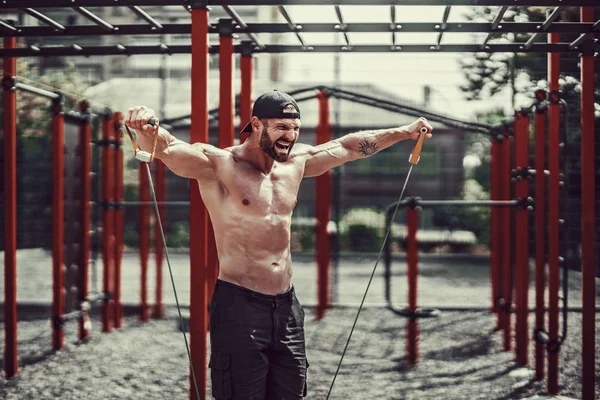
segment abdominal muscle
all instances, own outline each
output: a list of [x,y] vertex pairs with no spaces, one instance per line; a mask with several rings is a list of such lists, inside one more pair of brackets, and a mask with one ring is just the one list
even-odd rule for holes
[[273,295],[286,292],[291,286],[292,271],[290,245],[290,235],[291,215],[282,216],[273,214],[265,216],[247,215],[229,215],[218,215],[212,219],[214,228],[219,259],[219,279],[230,282],[261,293]]

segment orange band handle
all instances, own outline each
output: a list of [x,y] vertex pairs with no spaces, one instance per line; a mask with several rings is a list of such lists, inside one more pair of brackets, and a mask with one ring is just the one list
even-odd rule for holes
[[420,155],[422,148],[423,141],[427,132],[428,132],[426,127],[421,127],[420,131],[420,135],[416,142],[414,147],[409,158],[409,163],[416,165],[420,159]]
[[[152,162],[154,158],[157,144],[158,138],[159,123],[157,118],[151,118],[147,123],[150,125],[154,126],[154,136],[152,148],[148,162]],[[141,151],[127,125],[125,125],[127,132],[132,144],[134,151],[134,155],[138,155],[138,152],[144,152]]]

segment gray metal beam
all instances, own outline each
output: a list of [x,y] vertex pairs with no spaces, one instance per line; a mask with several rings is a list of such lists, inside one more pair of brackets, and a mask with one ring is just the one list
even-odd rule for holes
[[[513,0],[404,0],[400,2],[396,0],[207,0],[209,6],[246,6],[313,5],[370,5],[435,6],[556,6],[598,6],[597,0],[521,0],[517,2]],[[188,0],[67,0],[52,0],[51,6],[47,0],[3,0],[0,4],[0,9],[15,9],[22,8],[51,7],[55,8],[79,6],[86,7],[121,6],[161,6],[176,5],[187,6]]]
[[[255,49],[255,53],[321,53],[344,52],[359,53],[372,52],[381,53],[390,52],[403,53],[424,52],[428,53],[443,52],[453,52],[457,53],[472,52],[519,52],[542,53],[555,52],[562,53],[577,52],[578,50],[567,43],[549,44],[539,43],[533,45],[526,51],[521,44],[488,44],[483,50],[479,44],[470,45],[460,44],[445,44],[438,47],[433,45],[426,44],[416,45],[412,44],[393,47],[386,45],[356,45],[350,48],[344,45],[326,45],[310,46],[288,45],[266,45],[264,50]],[[114,55],[154,54],[191,54],[191,45],[183,45],[125,46],[121,45],[107,46],[83,46],[73,45],[71,46],[60,46],[32,48],[0,49],[0,57],[35,57],[58,56],[91,56]],[[209,49],[210,54],[218,54],[220,46],[214,46]],[[237,44],[234,48],[234,52],[241,53],[243,47]],[[596,51],[600,49],[600,45],[596,44]]]
[[[177,24],[162,24],[162,30],[156,29],[152,25],[138,24],[115,25],[112,31],[98,26],[82,25],[65,26],[63,31],[59,31],[49,26],[19,26],[10,32],[16,36],[40,37],[53,36],[141,35],[164,34],[191,34],[191,23],[179,23]],[[504,33],[534,33],[539,31],[540,23],[510,23],[504,22],[494,27],[495,23],[447,23],[444,30],[445,33],[473,33],[477,32]],[[388,23],[344,23],[344,32],[360,33],[375,32],[411,32],[440,32],[440,28],[436,29],[436,23],[407,23],[397,22],[392,24]],[[290,25],[285,23],[255,23],[239,24],[234,29],[234,33],[254,35],[258,33],[297,33],[291,30]],[[599,23],[556,22],[551,24],[545,32],[550,33],[572,33],[577,34],[592,33],[600,27]],[[336,29],[337,23],[302,23],[300,32],[315,33],[340,32],[341,28]],[[218,34],[216,26],[210,26],[209,33]],[[295,23],[295,30],[300,27]]]

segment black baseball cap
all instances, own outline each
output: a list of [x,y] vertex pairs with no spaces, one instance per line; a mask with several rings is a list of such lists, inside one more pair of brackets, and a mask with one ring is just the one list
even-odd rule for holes
[[[256,99],[253,106],[252,115],[258,118],[300,118],[300,113],[299,108],[295,100],[291,96],[286,93],[273,90],[263,94]],[[240,133],[252,131],[251,122],[250,120],[245,126]],[[289,105],[292,105],[296,110],[296,112],[285,112],[282,110]]]

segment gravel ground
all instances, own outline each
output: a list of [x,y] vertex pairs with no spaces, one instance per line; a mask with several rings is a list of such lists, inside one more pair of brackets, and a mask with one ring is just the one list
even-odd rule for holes
[[[383,301],[383,281],[378,273],[367,300],[369,306],[363,310],[330,399],[520,399],[544,395],[546,382],[533,382],[533,369],[516,367],[513,352],[501,352],[501,332],[494,332],[495,317],[486,312],[444,312],[438,319],[425,319],[420,322],[419,365],[412,367],[405,360],[405,320],[385,308],[372,306]],[[47,314],[37,319],[21,314],[18,329],[19,375],[9,381],[0,376],[0,399],[187,399],[189,383],[186,350],[172,303],[165,299],[168,313],[164,319],[143,324],[133,315],[126,317],[123,330],[101,335],[98,316],[94,313],[93,336],[87,344],[76,345],[76,322],[66,323],[65,350],[55,353],[51,351],[51,332]],[[339,303],[346,305],[332,309],[321,322],[313,318],[315,272],[312,261],[296,262],[294,280],[301,302],[307,305],[306,332],[309,363],[309,399],[325,399],[372,267],[372,260],[344,261],[338,278]],[[485,305],[489,300],[489,277],[485,263],[474,263],[471,267],[422,258],[419,282],[419,301],[422,306],[432,304],[456,304]],[[569,313],[569,332],[560,354],[560,377],[561,395],[581,399],[581,313]],[[39,296],[49,297],[48,288],[51,283],[46,253],[19,253],[18,297],[20,302],[39,302]],[[189,283],[185,288],[186,270],[187,255],[174,256],[181,299],[189,300]],[[406,295],[406,278],[400,268],[394,274],[394,297],[401,301]],[[124,280],[124,291],[129,307],[136,304],[138,285],[133,278]],[[576,274],[569,280],[571,305],[580,306],[580,275]],[[600,339],[596,343],[597,396],[600,400]],[[596,316],[596,330],[600,333],[600,316]],[[0,341],[0,357],[4,356],[4,341]],[[529,359],[533,367],[533,351]],[[138,271],[136,264],[129,268]]]
[[[501,333],[491,331],[496,319],[487,313],[446,312],[438,319],[423,320],[420,324],[419,365],[410,367],[404,357],[404,320],[384,308],[367,308],[361,315],[330,399],[519,399],[545,393],[545,382],[532,382],[532,369],[516,368],[513,353],[501,351]],[[8,400],[23,399],[188,399],[188,371],[185,347],[181,333],[176,328],[176,312],[170,308],[167,318],[142,324],[134,317],[127,317],[124,329],[107,334],[95,333],[92,339],[84,345],[76,345],[76,323],[68,323],[65,350],[56,353],[50,352],[50,330],[47,319],[19,322],[20,375],[10,380],[0,379],[0,398]],[[356,312],[356,308],[338,308],[329,311],[325,319],[318,322],[311,317],[312,309],[308,309],[306,329],[309,361],[309,399],[324,399],[329,387]],[[581,315],[574,313],[569,316],[569,339],[561,349],[560,382],[562,396],[581,398],[580,372],[581,364],[580,341]],[[93,329],[98,333],[99,321],[95,319]],[[600,345],[597,341],[595,354],[600,354]],[[600,363],[597,358],[597,371],[600,371]]]

